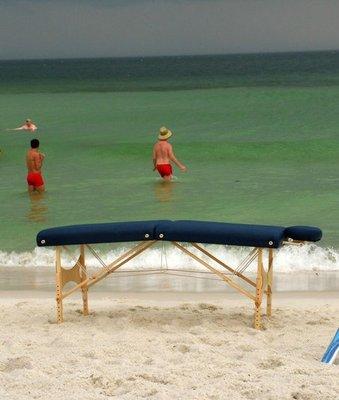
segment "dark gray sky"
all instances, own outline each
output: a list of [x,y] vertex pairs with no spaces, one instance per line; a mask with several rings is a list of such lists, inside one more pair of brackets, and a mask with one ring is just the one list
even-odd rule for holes
[[91,0],[0,0],[0,59],[118,56],[194,54],[284,51],[339,49],[339,0]]

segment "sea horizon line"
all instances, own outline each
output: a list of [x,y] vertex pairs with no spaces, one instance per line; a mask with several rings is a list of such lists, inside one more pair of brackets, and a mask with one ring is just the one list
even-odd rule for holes
[[123,56],[103,56],[89,57],[85,56],[81,57],[46,57],[38,58],[34,57],[30,58],[8,58],[0,59],[0,62],[14,62],[51,61],[70,61],[75,60],[79,61],[84,60],[124,60],[131,59],[129,60],[148,59],[171,58],[173,59],[178,58],[200,58],[217,57],[250,56],[273,55],[282,55],[305,54],[334,53],[339,53],[339,49],[325,49],[320,50],[303,50],[281,51],[272,51],[250,52],[242,52],[220,53],[191,54],[162,55],[145,55]]

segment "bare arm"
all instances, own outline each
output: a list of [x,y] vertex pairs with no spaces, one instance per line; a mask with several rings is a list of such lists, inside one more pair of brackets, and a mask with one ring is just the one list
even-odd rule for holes
[[173,151],[172,146],[170,146],[169,151],[169,156],[170,160],[174,162],[180,169],[180,170],[185,171],[187,170],[186,166],[185,166],[178,160],[177,159],[174,154]]
[[24,130],[25,128],[25,126],[21,126],[21,127],[10,129],[5,129],[8,131],[13,131]]

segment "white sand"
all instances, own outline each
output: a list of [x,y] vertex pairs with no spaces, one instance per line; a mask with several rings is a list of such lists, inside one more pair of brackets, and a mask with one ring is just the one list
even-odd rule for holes
[[112,398],[123,399],[208,399],[339,400],[339,365],[323,365],[320,360],[339,324],[339,293],[281,293],[274,296],[274,315],[270,321],[264,320],[265,329],[261,331],[252,330],[253,305],[240,295],[218,294],[153,293],[121,294],[90,293],[90,309],[94,311],[88,318],[80,314],[81,302],[79,298],[71,298],[65,302],[65,324],[55,325],[55,305],[52,293],[0,292],[0,347],[0,400],[44,399],[65,400],[96,400]]

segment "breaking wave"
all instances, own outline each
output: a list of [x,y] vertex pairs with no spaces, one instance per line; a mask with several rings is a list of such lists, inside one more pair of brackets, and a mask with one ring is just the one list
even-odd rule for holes
[[[294,246],[296,245],[285,246],[277,250],[274,259],[274,271],[283,273],[285,272],[314,271],[332,271],[339,270],[339,251],[333,248],[323,248],[314,244],[308,244],[301,246]],[[166,242],[149,249],[128,263],[125,268],[132,269],[164,268],[187,269],[195,269],[200,265],[187,255],[183,253]],[[53,267],[55,262],[55,255],[53,249],[40,248],[36,247],[33,251],[21,252],[8,252],[0,251],[0,267]],[[209,245],[204,248],[210,251],[217,257],[227,264],[233,267],[237,267],[249,252],[250,248],[244,248],[232,246],[223,246]],[[103,248],[97,250],[100,257],[106,264],[111,262],[117,257],[132,247],[132,245],[126,246],[119,245],[113,249]],[[64,266],[72,266],[77,257],[74,247],[70,253],[63,252],[62,262]],[[97,267],[101,266],[99,261],[87,250],[86,259],[86,264],[90,267]],[[187,243],[187,249],[193,253],[201,255],[191,246]],[[256,268],[255,261],[249,266],[248,271],[252,271]],[[265,249],[264,262],[267,262],[267,252]],[[208,260],[207,256],[202,255],[201,259]]]

